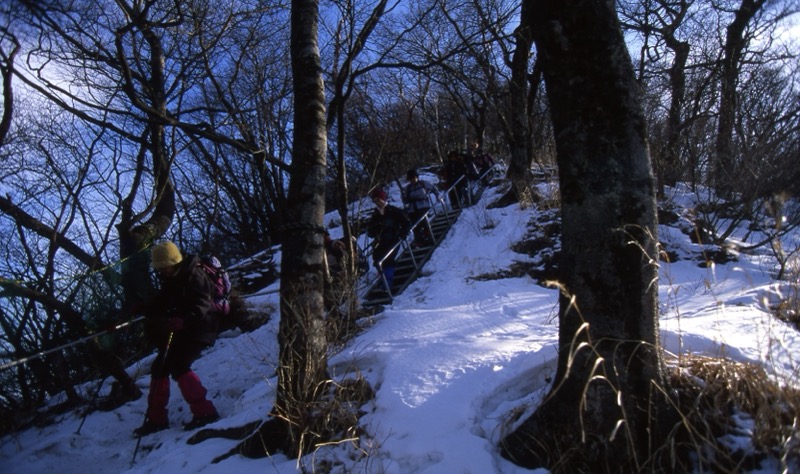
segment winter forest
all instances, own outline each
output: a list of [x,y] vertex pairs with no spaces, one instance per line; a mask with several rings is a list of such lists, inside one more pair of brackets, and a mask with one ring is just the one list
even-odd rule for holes
[[[258,257],[259,269],[240,268],[230,303],[240,325],[253,329],[271,318],[279,322],[278,388],[265,422],[239,449],[299,457],[340,436],[343,422],[319,407],[334,404],[343,411],[371,389],[356,382],[332,384],[327,355],[358,331],[357,320],[372,311],[360,306],[355,284],[342,293],[334,327],[324,297],[324,215],[338,213],[345,242],[364,233],[364,221],[351,205],[377,187],[397,186],[410,168],[436,170],[452,151],[467,152],[474,144],[502,164],[502,192],[492,206],[525,209],[546,205],[558,210],[561,225],[558,264],[550,282],[558,288],[558,362],[551,396],[500,444],[502,455],[523,467],[543,467],[555,472],[685,472],[698,441],[675,447],[675,458],[652,450],[672,441],[679,418],[659,341],[656,261],[664,259],[655,230],[667,213],[660,204],[666,189],[682,185],[707,197],[694,208],[694,231],[700,241],[717,249],[711,260],[725,261],[728,237],[745,222],[771,222],[746,249],[767,251],[780,265],[775,279],[798,282],[793,262],[800,251],[780,239],[798,230],[800,215],[790,203],[800,196],[800,0],[486,0],[340,1],[288,0],[1,0],[0,5],[0,69],[3,95],[0,137],[0,436],[40,423],[49,416],[41,408],[56,396],[64,399],[53,411],[88,406],[107,411],[147,396],[125,369],[153,351],[132,308],[155,293],[158,284],[151,270],[151,246],[168,238],[193,255],[213,254],[229,266]],[[274,314],[262,314],[238,298],[279,281],[280,305]],[[98,378],[115,382],[99,404],[78,387]],[[542,176],[553,176],[559,189],[555,204],[536,187]],[[346,280],[355,282],[357,269],[351,257]],[[788,322],[800,325],[796,312],[785,312]],[[588,406],[592,417],[573,416]]]

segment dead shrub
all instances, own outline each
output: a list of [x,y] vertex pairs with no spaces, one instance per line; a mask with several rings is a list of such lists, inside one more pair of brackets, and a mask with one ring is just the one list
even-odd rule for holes
[[[632,452],[627,460],[619,456],[606,458],[607,465],[588,464],[585,457],[591,452],[606,449],[607,438],[588,438],[585,444],[575,444],[573,436],[547,415],[539,416],[532,428],[510,437],[505,437],[501,448],[507,457],[525,467],[545,467],[552,472],[642,472],[705,472],[728,473],[754,471],[780,463],[782,472],[800,472],[800,436],[798,429],[800,414],[800,390],[779,385],[758,365],[736,362],[728,359],[690,355],[669,361],[669,383],[675,418],[652,419],[653,428],[669,434],[660,446],[653,446],[647,459],[636,459]],[[505,425],[506,429],[517,421],[527,406],[509,414]],[[539,427],[547,434],[546,438],[533,437]],[[663,423],[674,423],[663,429]]]
[[778,319],[792,325],[795,329],[800,330],[800,289],[796,283],[791,286],[790,293],[778,303],[771,307],[772,314]]
[[[785,470],[790,465],[796,465],[800,457],[796,428],[800,414],[800,391],[791,387],[781,386],[771,379],[760,366],[719,358],[694,355],[684,357],[670,370],[670,381],[678,396],[678,408],[683,418],[684,442],[693,445],[690,449],[697,454],[700,469],[709,468],[717,472],[734,472],[746,469],[756,469],[766,459],[771,457],[782,461]],[[727,440],[750,437],[753,450],[745,450]],[[752,430],[742,424],[748,417],[751,421]]]

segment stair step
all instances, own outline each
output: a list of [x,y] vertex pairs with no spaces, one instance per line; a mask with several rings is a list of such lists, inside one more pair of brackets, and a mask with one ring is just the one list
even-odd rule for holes
[[[391,290],[392,296],[396,296],[408,287],[422,272],[422,268],[453,224],[461,213],[461,209],[454,209],[445,214],[439,214],[429,221],[435,242],[427,246],[405,248],[396,260],[394,278]],[[381,281],[376,281],[363,297],[362,305],[366,307],[391,303],[392,299],[386,292]],[[417,268],[413,263],[416,262]]]

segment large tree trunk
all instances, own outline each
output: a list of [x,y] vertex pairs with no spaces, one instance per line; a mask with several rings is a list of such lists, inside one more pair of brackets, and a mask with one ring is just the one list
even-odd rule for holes
[[327,144],[324,93],[317,37],[318,5],[315,0],[292,0],[291,45],[295,108],[293,154],[282,247],[279,340],[280,347],[277,394],[271,420],[263,424],[256,433],[238,446],[237,450],[246,456],[257,457],[281,451],[292,457],[301,456],[319,441],[313,428],[319,414],[315,412],[328,389],[327,364],[327,342],[325,328],[323,297],[323,228]]
[[537,14],[531,24],[550,102],[557,149],[563,221],[560,273],[559,355],[557,373],[551,393],[535,413],[502,442],[504,455],[526,467],[544,466],[554,471],[641,471],[656,462],[651,446],[660,446],[662,432],[673,426],[658,419],[669,410],[667,401],[662,395],[666,383],[658,332],[655,184],[650,165],[645,123],[633,70],[612,2],[593,0],[566,2],[559,0],[533,0]]

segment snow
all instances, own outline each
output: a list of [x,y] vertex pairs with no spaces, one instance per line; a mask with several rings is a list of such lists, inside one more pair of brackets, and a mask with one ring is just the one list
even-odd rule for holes
[[[358,448],[347,442],[325,447],[297,461],[280,455],[254,460],[235,455],[213,465],[211,461],[236,446],[237,440],[211,439],[192,446],[186,442],[193,432],[184,432],[180,425],[192,418],[174,383],[169,407],[172,428],[143,438],[134,459],[136,440],[130,432],[143,422],[146,396],[110,412],[92,412],[83,420],[83,413],[65,413],[52,425],[24,430],[0,439],[0,472],[5,473],[141,473],[238,473],[261,472],[289,473],[314,470],[315,463],[328,459],[333,472],[432,473],[530,473],[500,457],[496,445],[518,414],[529,415],[547,390],[555,371],[557,335],[557,290],[540,286],[527,277],[486,280],[473,278],[507,269],[512,263],[531,259],[510,249],[524,234],[537,209],[520,210],[517,206],[487,210],[485,204],[496,197],[491,187],[481,202],[465,211],[427,264],[422,275],[379,314],[365,321],[365,330],[329,359],[330,371],[335,377],[360,372],[377,392],[360,421],[366,432]],[[768,313],[769,305],[791,291],[789,284],[772,281],[776,263],[763,255],[742,255],[737,262],[700,268],[695,261],[662,262],[660,276],[661,333],[665,349],[673,354],[703,354],[762,364],[779,382],[798,385],[800,334]],[[228,332],[194,366],[223,418],[209,427],[233,427],[266,417],[275,397],[277,355],[276,314],[266,325],[250,333]],[[659,232],[671,249],[690,254],[700,249],[674,227],[661,226]],[[248,299],[255,308],[278,308],[278,295],[267,288]],[[129,368],[146,394],[152,355]],[[679,195],[674,201],[689,203],[691,196]],[[400,199],[396,188],[390,194],[395,203]],[[778,472],[775,464],[761,472]],[[96,382],[84,388],[89,393],[95,389]],[[334,237],[342,230],[331,228]]]

